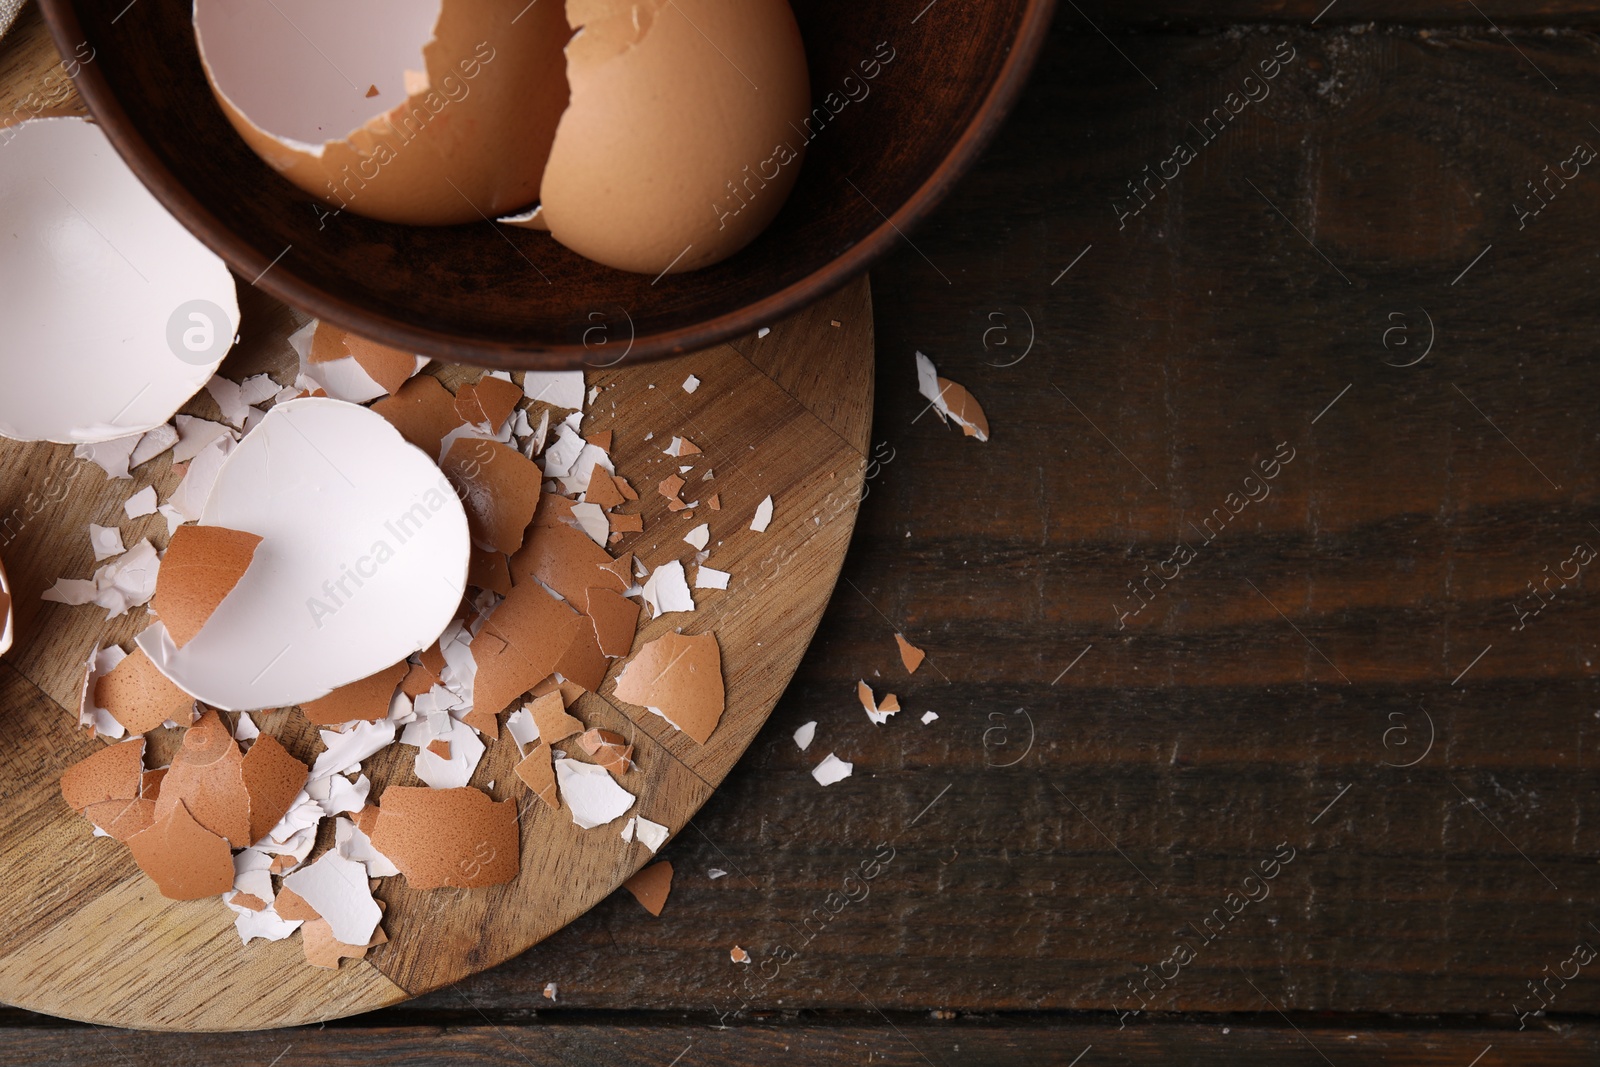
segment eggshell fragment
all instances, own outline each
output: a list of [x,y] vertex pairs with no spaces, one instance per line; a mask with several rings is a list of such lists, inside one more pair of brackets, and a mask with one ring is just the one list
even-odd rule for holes
[[633,749],[623,736],[613,731],[596,728],[585,731],[579,737],[579,746],[588,754],[595,757],[596,762],[619,779],[634,766],[631,758]]
[[329,323],[320,321],[316,324],[308,354],[310,364],[323,364],[350,358],[386,393],[395,394],[420,370],[425,360],[411,353],[388,347],[350,333]]
[[238,4],[222,0],[196,0],[194,20],[203,65],[224,113],[249,146],[288,180],[340,210],[399,224],[432,225],[478,222],[536,201],[554,130],[568,98],[561,48],[569,35],[560,3],[513,4],[458,0],[276,0],[267,4]]
[[341,942],[335,937],[331,923],[322,919],[307,921],[301,929],[303,948],[307,962],[313,966],[325,969],[337,970],[342,959],[363,959],[369,949],[387,943],[388,937],[381,928],[376,928],[371,938],[363,945],[358,946]]
[[521,549],[511,557],[510,565],[514,582],[525,583],[528,578],[536,578],[574,605],[586,604],[588,588],[594,587],[610,589],[621,594],[628,586],[608,568],[614,561],[608,552],[598,546],[584,533],[563,523],[533,527]]
[[616,697],[624,701],[649,708],[702,745],[707,743],[720,720],[724,707],[724,689],[721,671],[720,647],[714,634],[687,635],[669,633],[644,645],[618,676],[615,686]]
[[175,644],[180,648],[196,635],[245,573],[261,540],[258,535],[212,526],[183,526],[171,537],[158,578],[152,606],[165,625]]
[[539,739],[548,745],[553,745],[584,730],[584,725],[579,720],[567,713],[561,694],[557,691],[538,696],[528,708],[536,724]]
[[445,887],[474,888],[503,884],[515,878],[521,866],[516,804],[511,800],[496,802],[480,790],[470,787],[449,789],[391,786],[384,792],[370,836],[373,846],[394,862],[414,890]]
[[209,705],[227,710],[274,708],[307,703],[380,671],[435,642],[456,611],[465,590],[470,545],[465,511],[438,467],[379,416],[357,405],[310,397],[276,405],[225,461],[203,515],[204,524],[256,534],[264,539],[248,571],[194,639],[178,649],[160,623],[138,635],[139,645],[170,679]]
[[175,900],[197,900],[231,891],[235,875],[231,851],[226,840],[200,825],[182,803],[173,806],[148,828],[130,837],[126,842],[135,862],[155,883],[163,896]]
[[460,424],[453,397],[438,380],[430,375],[420,375],[407,382],[393,395],[374,403],[370,409],[387,419],[407,441],[419,448],[430,457],[438,457],[442,439]]
[[568,0],[567,15],[575,34],[565,50],[572,101],[561,118],[542,183],[541,218],[557,241],[587,257],[619,269],[653,275],[694,270],[722,260],[748,244],[777,214],[797,179],[807,135],[801,131],[811,108],[805,49],[788,0],[684,0],[646,4],[622,0]]
[[170,719],[186,724],[195,699],[176,686],[163,675],[142,649],[138,648],[93,682],[93,704],[104,709],[131,734],[145,734]]
[[640,608],[638,604],[610,589],[590,587],[586,592],[585,611],[591,621],[600,651],[607,657],[623,657],[630,651],[636,632]]
[[410,664],[403,660],[399,663],[365,679],[342,686],[320,699],[302,704],[301,709],[311,723],[318,726],[334,726],[353,721],[375,722],[387,717],[396,688],[412,669]]
[[659,861],[640,870],[625,882],[623,887],[631,893],[650,914],[659,917],[669,895],[674,869],[669,861]]
[[130,802],[140,797],[143,781],[144,738],[140,737],[105,747],[75,764],[63,773],[60,784],[63,798],[73,810],[81,813],[95,805],[111,801]]
[[285,877],[284,884],[329,924],[333,937],[346,944],[367,945],[382,918],[382,910],[372,897],[365,868],[331,850],[311,864],[301,868]]
[[0,160],[0,292],[6,293],[6,342],[0,350],[0,436],[26,441],[105,442],[140,434],[163,424],[210,379],[230,347],[240,321],[234,282],[225,264],[166,211],[113,150],[100,127],[80,118],[27,120],[8,131],[9,142]]
[[307,782],[309,773],[307,767],[292,755],[272,735],[261,735],[254,742],[240,764],[240,771],[250,802],[250,835],[252,843],[263,839],[288,812]]
[[[496,607],[472,648],[477,670],[474,686],[474,706],[496,714],[555,670],[585,620],[532,581],[514,587],[512,594]],[[501,641],[500,647],[492,648],[480,638],[487,633]]]
[[[154,813],[158,822],[167,817],[174,807],[182,806],[205,829],[227,840],[233,848],[246,848],[254,842],[251,824],[251,798],[242,773],[243,756],[227,728],[215,711],[207,710],[199,721],[189,728],[162,784]],[[275,819],[265,825],[270,830]]]
[[476,426],[486,432],[495,433],[510,416],[523,395],[523,390],[511,381],[487,374],[477,382],[461,386],[456,393],[455,408],[463,422]]
[[443,459],[441,467],[457,490],[465,508],[471,537],[475,544],[508,555],[518,552],[524,544],[524,533],[532,520],[540,498],[541,478],[538,466],[513,448],[495,441],[462,438],[455,441]]
[[560,805],[552,759],[552,748],[547,744],[539,741],[516,768],[516,774],[547,806],[554,810],[559,809]]
[[570,811],[573,823],[582,829],[592,829],[609,823],[625,814],[634,803],[636,798],[616,783],[610,773],[603,767],[569,758],[555,760],[555,766],[561,797]]
[[896,633],[895,638],[898,645],[903,664],[909,674],[914,674],[925,658],[925,653],[920,649],[910,644],[905,638],[903,634]]
[[964,435],[976,437],[980,442],[988,441],[989,427],[984,412],[974,397],[965,388],[938,375],[932,360],[918,351],[915,355],[920,395],[929,401],[942,421],[953,421],[962,428]]
[[812,774],[816,781],[821,785],[826,786],[836,783],[853,774],[853,764],[848,761],[840,760],[835,754],[830,753],[813,769]]

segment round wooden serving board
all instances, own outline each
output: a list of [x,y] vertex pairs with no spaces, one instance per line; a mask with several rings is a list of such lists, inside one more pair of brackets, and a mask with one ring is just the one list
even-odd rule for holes
[[[75,726],[85,663],[95,647],[130,641],[150,621],[142,608],[109,622],[96,606],[68,607],[40,600],[55,578],[93,575],[87,523],[120,527],[129,546],[146,536],[163,549],[168,535],[161,515],[128,521],[121,505],[134,491],[153,483],[164,500],[178,482],[169,453],[136,470],[134,481],[113,481],[67,446],[0,441],[0,549],[15,595],[17,645],[0,662],[0,927],[0,1000],[22,1008],[106,1025],[175,1030],[243,1030],[307,1024],[391,1005],[499,964],[573,921],[653,858],[642,844],[622,842],[618,824],[587,831],[536,802],[515,775],[516,746],[503,731],[477,768],[472,784],[520,803],[522,871],[512,883],[490,889],[413,891],[397,876],[377,885],[390,942],[332,972],[304,960],[300,938],[243,946],[220,898],[181,903],[162,898],[119,842],[91,836],[91,825],[67,806],[58,790],[62,770],[105,745]],[[613,701],[609,676],[600,695],[584,694],[570,710],[588,725],[614,729],[633,739],[638,767],[625,779],[640,815],[680,831],[727,774],[770,714],[810,641],[842,566],[860,499],[872,405],[873,335],[869,286],[865,278],[769,332],[668,362],[590,371],[587,383],[605,387],[586,415],[583,432],[615,430],[615,465],[640,491],[645,530],[614,546],[655,566],[690,553],[681,536],[701,521],[711,524],[711,565],[733,573],[727,591],[696,590],[697,611],[643,623],[634,647],[680,626],[687,633],[716,632],[722,651],[728,707],[704,748],[645,710]],[[297,362],[285,339],[305,318],[240,282],[242,340],[222,369],[234,381],[263,370],[290,384]],[[654,486],[681,462],[661,453],[674,434],[691,438],[703,451],[691,479],[712,468],[723,509],[671,514]],[[40,78],[42,28],[28,15],[0,61],[0,103]],[[322,745],[297,709],[257,714],[256,721],[308,764]],[[397,744],[365,762],[377,798],[388,783],[415,784],[412,749]],[[147,766],[167,762],[179,731],[152,733]],[[748,529],[755,507],[768,494],[776,501],[773,523],[764,534]],[[427,369],[453,389],[481,372],[436,364]],[[185,411],[214,419],[220,414],[204,392]],[[692,396],[681,385],[692,372],[702,383]]]

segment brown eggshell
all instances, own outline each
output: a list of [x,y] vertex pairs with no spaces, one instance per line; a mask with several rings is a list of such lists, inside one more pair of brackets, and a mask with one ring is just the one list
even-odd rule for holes
[[539,741],[552,746],[585,729],[581,721],[567,713],[565,704],[559,692],[550,692],[537,697],[529,708],[539,732]]
[[625,500],[615,482],[602,465],[598,463],[594,464],[584,496],[584,501],[606,509],[622,504]]
[[631,649],[636,632],[640,608],[638,604],[610,589],[592,587],[586,591],[586,613],[591,620],[600,650],[606,657],[624,657]]
[[595,762],[604,767],[615,777],[619,779],[633,766],[631,759],[633,748],[622,735],[609,730],[594,728],[586,731],[579,736],[579,746],[588,754],[595,757]]
[[196,900],[229,892],[235,877],[231,853],[227,841],[203,827],[182,803],[174,805],[148,828],[128,838],[127,843],[135,862],[155,883],[163,896],[175,900]]
[[803,159],[811,101],[804,46],[788,0],[674,0],[669,4],[646,4],[623,0],[569,0],[566,11],[573,30],[582,29],[566,48],[572,100],[561,120],[543,179],[540,215],[557,241],[587,257],[615,268],[652,275],[693,270],[724,260],[750,242],[774,218],[791,191]]
[[[530,581],[514,587],[512,594],[499,605],[472,645],[477,672],[474,684],[474,706],[494,716],[550,674],[587,621],[552,596],[536,583]],[[489,634],[504,644],[498,649],[482,639]]]
[[280,888],[275,899],[275,909],[281,918],[291,921],[316,921],[321,918],[319,913],[297,893],[286,885]]
[[394,862],[414,890],[447,887],[473,888],[503,884],[515,878],[520,868],[520,844],[515,801],[496,802],[479,789],[468,787],[448,789],[390,786],[382,796],[371,837],[373,847]]
[[673,869],[669,861],[662,860],[643,868],[626,881],[623,887],[629,891],[650,914],[659,917],[669,896],[673,875]]
[[141,736],[118,744],[106,746],[67,769],[62,775],[60,784],[63,797],[70,807],[81,813],[93,805],[110,801],[128,802],[140,797],[144,770],[142,763],[145,743]]
[[250,801],[250,831],[252,843],[262,840],[285,815],[306,783],[310,772],[307,766],[292,755],[272,735],[262,734],[254,742],[250,750],[243,758],[240,770]]
[[598,692],[609,665],[598,644],[592,623],[587,617],[580,617],[581,623],[566,650],[553,668],[564,678],[590,692]]
[[619,699],[638,705],[659,708],[668,720],[701,745],[706,744],[719,722],[724,708],[724,688],[721,671],[720,649],[715,634],[687,635],[668,633],[656,640],[646,643],[628,664],[616,682],[615,693]]
[[170,719],[187,725],[194,702],[193,698],[179,689],[159,671],[141,648],[136,647],[116,668],[96,680],[94,698],[96,705],[105,709],[131,734],[145,734]]
[[441,466],[461,497],[473,542],[511,556],[523,547],[525,532],[532,520],[540,498],[541,472],[535,463],[510,446],[489,440],[460,438],[453,443]]
[[520,550],[513,555],[510,564],[514,583],[525,584],[530,576],[543,582],[575,606],[585,605],[590,587],[608,588],[620,594],[629,586],[609,568],[614,564],[613,557],[580,530],[562,523],[546,526],[534,525]]
[[[301,928],[303,949],[308,963],[319,968],[337,970],[342,959],[363,959],[369,949],[387,943],[388,939],[381,927],[377,928],[366,946],[353,946],[337,941],[333,934],[331,924],[326,920],[318,918],[306,922]],[[239,903],[239,897],[235,896],[232,902]]]
[[463,422],[487,428],[488,432],[496,432],[511,414],[524,394],[522,389],[511,381],[487,375],[477,382],[461,386],[456,393],[456,409]]
[[509,595],[513,586],[506,554],[496,551],[473,547],[469,561],[468,584],[479,589],[486,589],[504,596]]
[[560,806],[557,783],[554,772],[551,746],[542,740],[531,748],[528,755],[516,766],[515,773],[550,809],[558,810]]
[[207,709],[200,719],[188,729],[162,783],[160,795],[156,800],[155,815],[158,823],[167,818],[174,809],[183,808],[205,829],[225,839],[235,848],[245,848],[254,842],[251,824],[251,796],[244,779],[242,767],[244,759],[228,728],[215,711]]
[[966,436],[978,436],[986,440],[989,436],[989,425],[982,407],[966,388],[940,376],[937,380],[940,394]]
[[[422,225],[474,224],[537,201],[554,131],[568,100],[563,46],[570,35],[560,2],[525,4],[488,0],[442,0],[432,38],[422,49],[427,88],[404,84],[405,100],[352,129],[320,129],[321,146],[314,135],[286,130],[296,115],[281,102],[297,89],[298,64],[318,62],[305,54],[308,41],[336,71],[355,41],[342,48],[326,35],[290,37],[314,20],[317,0],[280,1],[294,11],[277,13],[278,4],[238,4],[225,0],[197,0],[194,14],[202,61],[223,112],[248,145],[286,179],[330,205],[329,214],[342,210],[389,222]],[[372,73],[389,90],[408,73],[404,62],[397,69]],[[363,70],[348,92],[366,97],[370,86]],[[374,20],[387,16],[381,4],[369,0]]]
[[131,800],[109,800],[90,805],[82,811],[92,824],[116,840],[126,843],[132,837],[153,825],[155,818],[155,804],[152,800],[140,798]]
[[914,674],[925,657],[925,652],[908,642],[902,634],[896,632],[895,637],[903,663],[908,673]]
[[379,385],[391,394],[396,393],[415,373],[417,366],[414,354],[385,346],[350,333],[329,323],[319,321],[313,336],[309,359],[312,364],[328,362],[350,357]]
[[212,526],[183,525],[173,533],[158,575],[152,606],[177,646],[181,648],[193,638],[242,578],[262,540],[259,535]]
[[461,424],[455,408],[455,399],[437,379],[427,374],[422,374],[408,380],[397,392],[372,404],[371,409],[389,421],[408,442],[421,449],[431,458],[437,459],[443,438]]
[[[339,688],[326,696],[301,706],[302,711],[314,726],[334,726],[353,721],[375,722],[387,717],[395,690],[414,668],[408,662],[403,661],[371,677]],[[433,683],[431,679],[419,692],[427,692]]]

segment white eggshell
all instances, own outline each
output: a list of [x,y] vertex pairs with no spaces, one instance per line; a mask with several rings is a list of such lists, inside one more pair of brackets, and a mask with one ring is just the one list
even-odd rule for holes
[[179,650],[159,623],[137,637],[139,644],[168,678],[202,702],[223,710],[257,710],[302,704],[385,669],[438,640],[464,595],[470,544],[465,513],[450,484],[433,461],[409,443],[382,417],[355,404],[311,397],[276,405],[225,460],[200,523],[249,532],[263,537],[248,571],[196,636]]
[[0,346],[0,437],[90,444],[141,433],[163,424],[212,377],[238,331],[239,315],[234,280],[222,260],[204,246],[160,205],[111,147],[100,128],[78,117],[29,120],[16,128],[0,158],[0,294],[4,294],[5,327]]
[[9,650],[13,642],[13,616],[8,579],[2,562],[0,562],[0,593],[6,594],[3,610],[3,619],[0,619],[0,656]]

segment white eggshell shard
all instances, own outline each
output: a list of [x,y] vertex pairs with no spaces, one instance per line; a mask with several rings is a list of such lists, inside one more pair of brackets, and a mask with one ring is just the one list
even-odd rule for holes
[[0,437],[91,444],[142,433],[166,423],[213,375],[237,333],[239,314],[234,281],[225,264],[166,211],[118,156],[98,127],[78,117],[29,120],[13,130],[0,160],[0,293],[4,293],[6,326],[0,345]]
[[3,563],[0,560],[0,655],[6,653],[13,644],[13,631],[14,627],[10,588]]
[[167,677],[202,702],[223,710],[256,710],[303,704],[377,673],[438,640],[464,595],[470,545],[465,510],[439,468],[380,416],[355,404],[309,397],[276,405],[225,460],[200,522],[256,534],[262,538],[249,569],[196,636],[179,650],[159,623],[137,637],[138,643]]

